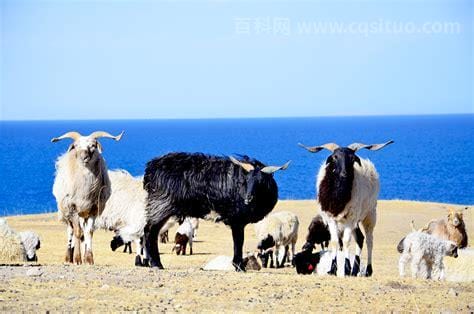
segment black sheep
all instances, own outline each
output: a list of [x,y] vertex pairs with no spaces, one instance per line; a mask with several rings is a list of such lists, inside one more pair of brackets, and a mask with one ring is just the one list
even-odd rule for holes
[[219,216],[219,220],[231,227],[234,246],[233,262],[237,271],[245,269],[242,260],[242,250],[244,239],[244,229],[247,224],[258,222],[274,208],[278,198],[278,188],[272,174],[276,171],[287,169],[288,163],[280,167],[272,166],[266,166],[259,161],[245,156],[238,160],[234,158],[207,155],[199,153],[171,153],[154,159],[147,163],[144,178],[144,187],[148,194],[148,198],[146,210],[148,217],[147,225],[145,229],[145,240],[150,258],[152,267],[163,268],[160,259],[157,241],[159,231],[169,217],[176,216],[181,219],[187,216],[202,218],[214,210]]

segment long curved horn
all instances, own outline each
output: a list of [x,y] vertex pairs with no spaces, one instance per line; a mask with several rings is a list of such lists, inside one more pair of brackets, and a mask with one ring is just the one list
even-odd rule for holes
[[72,132],[68,132],[58,137],[52,138],[51,141],[52,143],[57,142],[61,140],[66,138],[70,138],[74,140],[75,141],[81,137],[81,134],[75,131],[70,131]]
[[262,172],[269,174],[273,173],[279,170],[286,170],[291,162],[291,160],[287,162],[284,165],[280,166],[267,166],[261,169],[261,173]]
[[364,148],[369,150],[376,151],[381,149],[390,144],[394,143],[394,141],[392,140],[388,141],[388,142],[380,144],[368,144],[358,143],[354,143],[348,146],[348,148],[354,150],[355,152],[361,149],[365,149]]
[[124,133],[124,131],[122,131],[119,135],[115,136],[114,136],[107,132],[103,131],[95,131],[88,136],[91,137],[95,139],[102,137],[109,138],[116,140],[116,141],[120,141],[121,138]]
[[305,144],[298,143],[299,146],[304,148],[310,152],[315,153],[316,153],[322,150],[322,149],[326,149],[332,152],[341,146],[335,143],[327,143],[320,146],[309,147],[304,145]]
[[253,165],[249,163],[245,163],[238,160],[232,156],[229,156],[229,158],[231,161],[233,163],[241,167],[248,172],[249,172],[255,169]]

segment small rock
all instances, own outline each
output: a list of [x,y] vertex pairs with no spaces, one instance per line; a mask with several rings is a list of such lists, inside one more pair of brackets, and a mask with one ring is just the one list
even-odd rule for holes
[[39,268],[31,268],[27,270],[26,275],[26,276],[31,277],[38,277],[42,275],[43,273],[43,271]]
[[452,288],[450,288],[448,292],[448,295],[456,297],[460,294]]
[[99,289],[104,290],[108,289],[111,287],[107,284],[105,284]]

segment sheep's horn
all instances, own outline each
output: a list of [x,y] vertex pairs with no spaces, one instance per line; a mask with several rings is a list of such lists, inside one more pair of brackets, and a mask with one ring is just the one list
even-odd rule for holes
[[326,149],[332,152],[334,152],[337,148],[341,147],[338,144],[334,143],[327,143],[320,146],[316,146],[310,147],[303,145],[305,144],[298,143],[299,146],[304,148],[310,152],[315,153],[316,153],[322,150],[322,149]]
[[369,150],[376,151],[381,149],[390,144],[394,143],[393,139],[389,141],[381,144],[369,144],[369,145],[361,143],[354,143],[348,146],[348,148],[354,150],[352,151],[357,151],[364,148]]
[[268,173],[266,174],[271,174],[279,170],[286,170],[291,162],[291,160],[287,162],[284,165],[280,166],[267,166],[261,169],[261,172]]
[[115,136],[114,136],[107,132],[103,131],[97,131],[92,133],[88,136],[95,139],[103,137],[108,138],[115,139],[113,140],[120,141],[124,133],[124,131],[122,131],[119,135]]
[[52,142],[54,143],[66,138],[70,138],[74,140],[75,141],[81,137],[81,134],[75,131],[70,131],[72,132],[68,132],[58,137],[52,138],[51,141]]
[[245,163],[238,160],[232,156],[229,156],[229,158],[231,161],[233,163],[241,167],[248,172],[249,172],[255,169],[253,165],[249,163]]

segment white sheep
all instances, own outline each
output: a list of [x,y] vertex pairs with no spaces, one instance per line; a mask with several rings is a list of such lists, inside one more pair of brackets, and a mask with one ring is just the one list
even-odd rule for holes
[[102,229],[115,231],[115,236],[111,242],[111,248],[114,250],[122,245],[133,241],[135,243],[136,251],[135,265],[140,266],[147,265],[147,258],[146,249],[143,253],[143,261],[141,257],[142,248],[144,248],[143,240],[144,228],[146,224],[145,209],[145,205],[147,194],[143,187],[143,177],[134,177],[124,170],[107,171],[111,184],[111,194],[102,213],[96,221],[96,227]]
[[282,212],[272,213],[259,222],[255,224],[255,232],[257,237],[258,243],[257,247],[259,251],[259,257],[261,258],[263,267],[267,267],[268,259],[270,257],[271,261],[270,267],[273,267],[273,254],[275,257],[277,268],[284,266],[285,261],[288,256],[288,248],[291,244],[292,259],[295,255],[295,247],[298,236],[299,221],[297,216],[290,212],[284,211]]
[[175,239],[175,245],[172,250],[176,252],[177,255],[181,254],[184,255],[186,254],[186,246],[189,242],[190,251],[190,255],[194,254],[193,253],[192,245],[193,243],[194,230],[192,221],[190,217],[186,217],[182,223],[178,228],[176,232]]
[[430,279],[434,276],[435,279],[442,280],[444,279],[444,264],[443,262],[444,256],[449,256],[458,257],[458,247],[454,242],[440,239],[434,236],[421,232],[416,231],[407,235],[403,241],[403,252],[400,257],[399,262],[399,271],[400,277],[404,277],[405,273],[405,267],[407,263],[411,263],[411,272],[413,278],[419,278]]
[[13,230],[7,223],[5,219],[0,219],[0,262],[7,263],[37,261],[36,251],[40,248],[40,240],[38,235],[31,231],[26,231],[18,233]]
[[53,138],[51,142],[56,142],[66,138],[72,138],[73,142],[65,153],[56,160],[56,174],[53,187],[53,193],[57,203],[59,220],[67,225],[67,233],[68,241],[65,261],[71,263],[82,264],[81,250],[81,243],[84,242],[85,246],[84,261],[88,264],[94,264],[92,249],[92,238],[95,226],[95,219],[101,214],[110,195],[110,182],[105,161],[101,155],[102,147],[97,139],[103,137],[118,141],[122,138],[123,132],[117,136],[113,136],[106,132],[98,131],[84,137],[77,132],[69,132],[57,138]]
[[365,232],[367,247],[367,261],[366,276],[371,276],[372,272],[373,231],[376,223],[376,208],[379,189],[379,176],[373,164],[367,159],[359,158],[355,153],[361,149],[378,150],[394,142],[390,141],[386,143],[367,145],[355,142],[347,147],[341,147],[333,142],[319,146],[307,147],[301,144],[300,145],[309,151],[315,153],[325,149],[333,152],[321,166],[317,178],[318,201],[321,207],[321,214],[327,223],[331,237],[330,244],[333,256],[330,274],[336,275],[338,266],[337,255],[339,244],[339,239],[342,239],[342,247],[345,256],[344,275],[358,276],[360,269],[360,256],[362,249],[362,241],[357,244],[355,260],[351,268],[349,244],[360,222]]
[[39,236],[35,232],[31,231],[22,231],[24,232],[19,232],[22,244],[25,250],[27,261],[35,261],[35,263],[38,259],[36,253],[36,251],[40,249],[41,244]]

